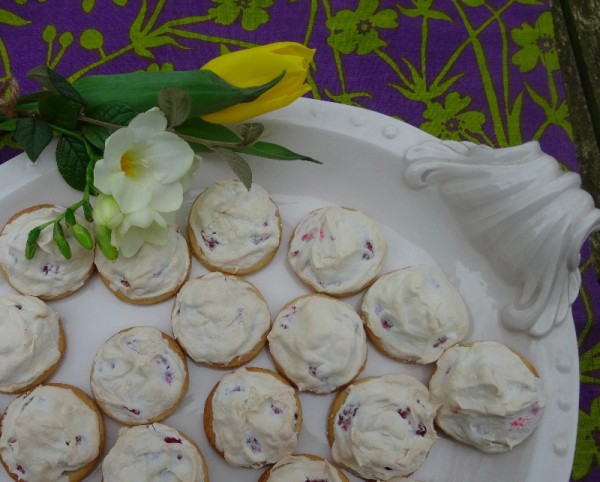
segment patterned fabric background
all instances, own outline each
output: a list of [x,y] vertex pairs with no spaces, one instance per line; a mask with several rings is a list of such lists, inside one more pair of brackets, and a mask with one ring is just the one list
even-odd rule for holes
[[[113,73],[140,70],[198,69],[209,59],[226,52],[281,40],[299,41],[317,50],[309,80],[314,98],[360,106],[398,118],[443,139],[469,140],[494,146],[508,146],[535,139],[567,169],[578,170],[556,48],[549,0],[127,0],[0,0],[0,81],[13,75],[25,93],[36,87],[25,75],[31,68],[45,63],[73,81],[87,74]],[[599,379],[600,333],[595,322],[600,310],[600,296],[589,256],[589,247],[585,244],[582,255],[583,288],[574,308],[581,362],[581,391],[579,435],[572,480],[600,481],[600,400]],[[17,154],[7,135],[0,139],[0,161]]]

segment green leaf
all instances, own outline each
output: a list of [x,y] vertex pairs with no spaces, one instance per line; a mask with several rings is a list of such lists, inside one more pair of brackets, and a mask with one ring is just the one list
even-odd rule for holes
[[[243,141],[236,132],[222,125],[210,123],[199,118],[193,118],[188,120],[176,128],[175,133],[186,136],[185,140],[189,142],[192,148],[196,152],[210,152],[214,151],[214,147],[208,147],[206,144],[210,144],[211,141],[233,143],[237,144]],[[198,138],[197,142],[187,137]],[[208,141],[205,143],[201,142],[201,140]]]
[[102,253],[107,259],[112,260],[116,259],[118,256],[118,252],[116,248],[111,244],[111,231],[108,227],[99,225],[95,225],[95,230],[96,240],[100,249]]
[[22,26],[27,25],[31,23],[31,21],[25,19],[5,9],[0,8],[0,24],[4,24],[14,26]]
[[43,150],[51,141],[53,137],[53,133],[48,123],[42,119],[34,118],[18,118],[15,132],[15,140],[26,153],[31,160],[35,162]]
[[255,143],[261,137],[264,132],[264,125],[261,123],[246,123],[241,126],[240,133],[243,140],[243,146],[249,146]]
[[46,120],[61,127],[71,130],[77,126],[79,112],[81,107],[80,104],[74,102],[58,94],[52,94],[40,100],[39,105],[40,115]]
[[45,97],[52,94],[49,90],[41,90],[39,91],[35,92],[26,95],[20,96],[17,102],[18,105],[21,105],[38,102]]
[[86,115],[91,118],[121,126],[128,125],[133,118],[140,112],[127,104],[119,101],[110,101],[103,104],[96,106],[89,110],[86,110]]
[[0,124],[0,130],[5,131],[12,131],[16,130],[17,124],[17,119],[8,119]]
[[319,164],[322,162],[315,159],[292,151],[280,145],[259,141],[252,145],[240,148],[231,149],[238,152],[270,159],[286,161],[297,160],[303,160]]
[[27,73],[27,77],[39,83],[49,91],[54,92],[80,105],[85,105],[85,101],[74,87],[62,76],[47,66],[39,66],[32,69]]
[[249,165],[241,156],[234,152],[224,149],[219,148],[217,151],[225,160],[229,166],[246,188],[250,190],[252,183],[252,173]]
[[195,71],[168,71],[150,72],[146,71],[112,75],[105,75],[87,76],[76,81],[74,85],[89,106],[94,107],[112,101],[116,101],[128,104],[140,112],[145,111],[157,105],[157,96],[161,89],[168,86],[175,87],[188,93],[192,100],[191,116],[198,116],[218,111],[236,104],[253,101],[280,81],[286,73],[284,72],[271,81],[259,86],[240,88],[233,86],[209,70],[197,70]]
[[527,5],[543,5],[544,3],[543,1],[539,0],[518,0],[518,4],[519,3]]
[[165,87],[160,90],[158,97],[158,102],[159,108],[163,111],[167,118],[170,127],[174,127],[179,125],[186,121],[191,111],[192,105],[191,97],[184,91],[180,89],[172,87]]
[[82,141],[72,137],[62,136],[58,143],[56,151],[56,158],[58,170],[67,183],[72,187],[80,191],[84,191],[86,184],[86,169],[89,162],[89,159],[85,145]]
[[105,144],[106,139],[111,135],[112,131],[105,127],[99,126],[92,124],[83,124],[81,127],[81,131],[87,141],[95,147],[101,150],[104,150]]

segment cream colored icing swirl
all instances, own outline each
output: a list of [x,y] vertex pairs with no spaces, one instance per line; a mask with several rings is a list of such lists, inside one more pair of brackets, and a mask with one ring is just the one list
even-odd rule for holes
[[173,349],[158,329],[147,326],[128,329],[115,334],[102,345],[95,357],[91,377],[91,387],[95,397],[108,411],[116,419],[127,423],[140,424],[153,420],[169,409],[178,402],[186,385],[187,375],[186,362]]
[[45,303],[37,298],[31,296],[13,294],[0,297],[0,364],[0,392],[15,392],[30,385],[53,365],[59,361],[61,354],[59,347],[60,329],[59,315]]
[[340,482],[343,480],[339,475],[338,469],[324,459],[315,459],[300,455],[287,456],[278,461],[272,468],[268,480],[270,482],[303,482],[307,481]]
[[[37,242],[38,246],[34,258],[28,261],[25,256],[25,247],[30,230],[64,213],[64,208],[56,207],[44,207],[19,215],[10,223],[5,226],[0,236],[0,264],[10,280],[11,285],[21,293],[36,296],[43,296],[54,297],[73,291],[81,287],[91,272],[93,265],[93,251],[84,249],[73,237],[70,229],[64,229],[65,237],[71,247],[72,257],[68,260],[60,253],[53,239],[53,230],[51,226],[42,231]],[[76,215],[77,222],[89,229],[89,224],[83,219]]]
[[187,282],[178,293],[173,309],[171,320],[175,337],[187,353],[194,361],[211,364],[227,364],[237,357],[248,353],[259,343],[270,327],[270,312],[264,299],[250,283],[235,276],[215,272]]
[[433,400],[441,405],[436,420],[439,427],[453,438],[474,446],[485,452],[505,452],[526,439],[540,422],[546,402],[541,380],[533,374],[519,356],[502,343],[490,342],[476,342],[469,346],[456,346],[449,349],[441,356],[437,363],[437,368],[429,383]]
[[253,182],[250,191],[239,181],[228,180],[217,182],[201,193],[192,206],[189,218],[189,223],[198,245],[207,260],[211,265],[234,272],[238,269],[247,269],[262,261],[279,247],[281,235],[280,223],[277,215],[278,209],[264,188]]
[[257,468],[269,463],[274,463],[284,456],[292,453],[297,443],[296,425],[299,410],[294,389],[269,373],[250,371],[245,368],[241,368],[222,378],[212,398],[213,429],[215,436],[215,444],[219,451],[223,452],[225,459],[230,465]]
[[394,477],[410,475],[422,465],[430,449],[437,438],[433,423],[437,405],[431,402],[427,387],[412,377],[404,374],[396,374],[364,379],[347,387],[347,398],[335,415],[334,424],[334,442],[332,446],[332,454],[335,461],[345,466],[363,478],[388,481]]
[[469,312],[465,302],[459,292],[442,273],[433,268],[425,266],[417,266],[399,270],[383,275],[367,290],[362,305],[362,312],[368,327],[387,353],[397,359],[425,364],[433,362],[438,359],[444,350],[462,340],[467,334],[471,325]]
[[100,435],[98,415],[68,388],[42,385],[14,400],[8,407],[2,420],[0,443],[0,451],[2,459],[11,472],[28,482],[69,482],[68,473],[79,469],[90,463],[99,455]]
[[367,343],[362,321],[356,312],[345,302],[322,295],[309,295],[298,299],[287,305],[278,315],[268,336],[270,353],[289,379],[302,391],[310,391],[318,393],[329,393],[351,381],[361,370],[367,358]]
[[361,212],[334,206],[327,206],[311,212],[300,221],[290,242],[288,253],[288,261],[298,276],[316,291],[337,295],[352,293],[360,290],[375,278],[380,271],[387,249],[387,243],[381,231],[373,221]]
[[141,481],[164,482],[204,482],[203,460],[197,448],[185,437],[175,429],[163,424],[156,423],[151,425],[144,425],[120,429],[116,443],[104,459],[102,466],[103,482]]
[[191,260],[187,243],[185,239],[177,230],[173,228],[165,245],[157,245],[145,243],[139,251],[132,257],[119,256],[116,260],[108,260],[98,249],[95,256],[95,264],[99,272],[109,283],[111,290],[120,292],[128,298],[135,300],[150,299],[158,297],[175,290],[186,279],[189,269]]

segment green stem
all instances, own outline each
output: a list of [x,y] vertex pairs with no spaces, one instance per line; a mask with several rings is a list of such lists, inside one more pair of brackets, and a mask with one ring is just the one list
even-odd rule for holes
[[488,66],[484,50],[477,36],[476,32],[471,25],[464,11],[457,0],[452,1],[466,28],[473,47],[482,81],[487,101],[495,131],[498,145],[503,146],[507,146],[507,140],[505,130],[499,108],[498,101]]
[[533,138],[535,140],[539,140],[541,137],[545,129],[549,126],[551,122],[550,119],[547,119],[538,129],[534,135]]
[[150,31],[154,25],[156,21],[158,16],[162,10],[164,6],[165,0],[159,0],[152,13],[146,25],[143,30],[143,33],[146,33]]
[[9,58],[5,45],[1,39],[0,40],[0,59],[1,59],[4,66],[5,72],[5,78],[7,78],[11,77],[10,59]]
[[[334,57],[339,79],[340,79],[340,83],[343,96],[346,94],[346,85],[344,72],[342,66],[341,57],[339,53],[336,49],[333,49]],[[326,21],[332,18],[331,6],[327,0],[323,0],[323,5],[326,15]]]
[[582,346],[594,324],[594,314],[592,309],[590,303],[586,290],[582,287],[580,290],[580,297],[582,301],[587,317],[587,321],[578,338],[578,347],[582,347]]
[[381,59],[391,68],[406,85],[411,85],[408,79],[399,68],[397,64],[395,63],[391,57],[381,50],[378,49],[374,51],[378,56]]
[[508,39],[506,27],[498,12],[488,5],[488,9],[491,13],[493,17],[497,22],[499,27],[502,45],[502,70],[503,92],[506,119],[510,117],[509,106],[509,76],[508,67],[509,63],[508,58]]
[[168,30],[172,27],[176,27],[205,22],[214,18],[214,16],[210,15],[206,15],[204,16],[187,17],[168,21],[166,22],[157,29],[154,33],[161,33],[164,31]]
[[318,10],[318,0],[311,0],[309,19],[307,28],[304,40],[304,44],[307,45],[311,36],[313,32],[316,18]]
[[118,50],[83,68],[68,77],[68,79],[71,83],[77,80],[84,75],[95,68],[102,65],[123,54],[133,49],[133,45],[131,44]]
[[425,82],[427,78],[426,73],[426,59],[427,55],[426,54],[427,48],[426,50],[428,39],[428,26],[427,17],[424,15],[422,23],[422,28],[421,51],[421,74]]
[[[472,42],[472,38],[468,38],[463,41],[434,80],[433,85],[439,84],[458,60],[467,46],[469,46]],[[495,20],[495,18],[489,18],[481,26],[473,32],[477,36],[489,27]],[[498,17],[518,0],[510,0],[503,6],[497,10]]]
[[258,44],[251,42],[241,41],[233,39],[228,38],[209,35],[172,28],[169,27],[164,33],[169,33],[185,38],[197,40],[201,40],[207,42],[220,44],[233,45],[240,47],[248,48],[252,47],[256,47]]

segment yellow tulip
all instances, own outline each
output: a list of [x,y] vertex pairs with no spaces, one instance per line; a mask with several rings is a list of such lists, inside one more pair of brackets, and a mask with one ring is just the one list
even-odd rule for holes
[[305,83],[309,64],[312,60],[315,51],[301,44],[292,42],[277,42],[254,48],[229,53],[214,59],[205,64],[202,68],[211,71],[235,86],[243,88],[265,84],[278,76],[285,70],[285,77],[273,87],[254,101],[235,105],[217,112],[201,116],[205,121],[221,124],[228,124],[240,122],[251,118],[286,106],[310,90],[310,86]]

